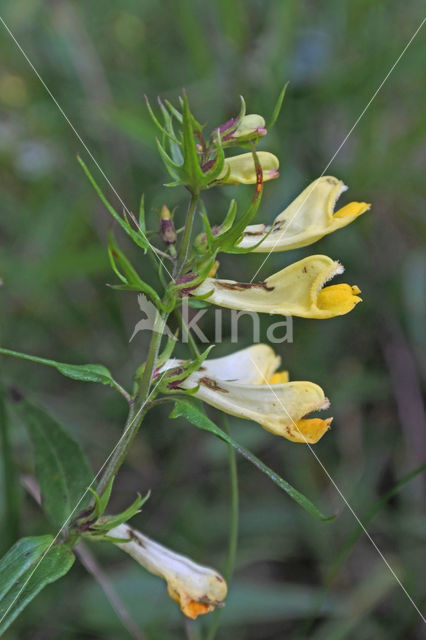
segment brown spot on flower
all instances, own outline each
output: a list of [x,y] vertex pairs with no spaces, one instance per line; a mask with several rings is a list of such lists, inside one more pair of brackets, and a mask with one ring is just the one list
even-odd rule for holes
[[268,286],[266,282],[256,283],[248,283],[236,282],[234,283],[217,281],[216,285],[226,289],[240,291],[257,288],[262,288],[267,291],[271,291],[274,290],[274,287]]
[[205,376],[201,378],[199,382],[210,389],[224,393],[228,393],[228,391],[227,390],[222,388],[218,385],[216,381],[206,376]]

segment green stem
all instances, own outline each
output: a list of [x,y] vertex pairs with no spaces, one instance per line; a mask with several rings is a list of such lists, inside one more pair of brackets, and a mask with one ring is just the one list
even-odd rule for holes
[[118,444],[100,480],[96,491],[100,497],[109,485],[111,480],[117,473],[124,461],[148,409],[149,394],[156,361],[164,328],[168,314],[164,313],[158,313],[153,329],[147,357],[142,376],[136,396],[134,400],[131,404],[126,424],[124,428],[123,435]]
[[191,193],[191,198],[188,209],[182,238],[178,254],[178,275],[180,275],[187,260],[192,233],[194,218],[199,197],[199,193],[196,192]]
[[[224,572],[224,577],[229,587],[234,568],[236,555],[238,538],[239,518],[239,507],[238,476],[235,449],[230,445],[228,445],[228,456],[230,485],[231,509],[229,528],[228,550],[227,555]],[[219,627],[222,610],[217,608],[212,615],[211,625],[207,634],[207,640],[214,640]],[[223,427],[225,432],[229,433],[227,417],[223,415]]]
[[181,313],[177,307],[174,312],[177,319],[182,332],[182,335],[186,335],[188,338],[188,343],[192,352],[194,357],[197,358],[200,356],[200,352],[196,343],[190,331],[187,327]]

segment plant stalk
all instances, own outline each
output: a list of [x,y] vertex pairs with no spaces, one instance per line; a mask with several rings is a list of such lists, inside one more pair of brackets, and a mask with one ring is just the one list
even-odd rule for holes
[[99,482],[96,491],[100,497],[109,485],[111,480],[117,473],[125,459],[136,435],[148,410],[147,404],[150,398],[150,389],[157,357],[165,324],[167,320],[168,313],[158,313],[153,329],[146,362],[137,393],[135,399],[132,401],[123,434]]
[[192,233],[194,218],[199,197],[199,192],[192,192],[185,222],[184,230],[178,254],[178,262],[177,275],[180,275],[184,267],[188,257],[189,249]]

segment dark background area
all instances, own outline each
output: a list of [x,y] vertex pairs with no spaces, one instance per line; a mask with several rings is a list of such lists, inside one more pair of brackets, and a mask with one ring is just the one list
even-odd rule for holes
[[[303,250],[273,254],[258,277],[263,277],[310,253],[326,253],[346,265],[344,280],[361,287],[364,301],[349,316],[323,321],[294,319],[294,343],[277,346],[293,379],[309,379],[323,386],[332,403],[333,429],[314,447],[322,466],[306,447],[273,437],[254,423],[230,419],[231,434],[328,513],[339,513],[333,524],[315,521],[244,460],[239,458],[240,532],[236,570],[218,638],[235,640],[324,639],[421,639],[424,627],[420,617],[368,539],[363,534],[345,558],[339,558],[358,526],[324,471],[324,466],[361,520],[397,481],[424,461],[426,446],[421,389],[426,367],[422,357],[426,282],[425,225],[425,30],[421,30],[327,171],[351,187],[339,202],[370,201],[373,209],[351,226]],[[191,0],[91,2],[3,0],[1,14],[130,210],[136,211],[144,191],[152,229],[157,227],[160,205],[177,206],[177,218],[183,220],[187,200],[183,190],[162,188],[168,179],[155,148],[155,130],[144,105],[145,92],[153,104],[158,94],[175,102],[183,86],[200,121],[216,126],[239,111],[239,93],[245,96],[249,112],[269,116],[283,83],[290,81],[280,120],[260,146],[281,158],[281,178],[267,185],[257,221],[269,222],[325,168],[424,17],[424,3],[365,0],[343,2]],[[101,362],[126,386],[146,354],[147,336],[141,333],[129,344],[134,325],[140,318],[136,296],[111,290],[104,284],[114,282],[105,249],[108,230],[114,226],[75,160],[79,152],[115,204],[119,205],[70,128],[2,25],[0,29],[0,156],[1,178],[0,258],[0,345],[72,363]],[[153,494],[133,524],[156,539],[198,560],[222,570],[227,546],[229,487],[226,445],[157,409],[150,413],[116,484],[112,509],[125,508],[139,491]],[[1,358],[2,383],[15,386],[49,410],[79,439],[97,470],[120,436],[126,413],[125,403],[107,388],[80,384],[33,364]],[[69,640],[128,637],[99,587],[79,565],[62,582],[45,590],[8,632],[7,639]],[[422,475],[409,483],[380,510],[367,529],[420,609],[425,601],[426,484]],[[92,545],[106,572],[149,639],[196,638],[209,617],[185,627],[176,605],[168,599],[164,585],[115,548]],[[209,191],[205,200],[213,221],[221,220],[233,195],[244,205],[253,196],[250,186]],[[33,500],[19,491],[20,536],[45,532],[48,526]],[[262,264],[263,254],[221,258],[220,276],[244,280]],[[17,421],[12,443],[21,472],[33,472],[33,456],[25,433]],[[116,235],[146,280],[153,276],[150,262],[116,230]],[[1,553],[12,543],[0,496]],[[226,331],[224,343],[215,347],[215,357],[235,350]],[[246,318],[238,347],[250,345],[250,323]],[[213,310],[202,325],[212,340]],[[272,318],[263,318],[262,339]],[[333,566],[336,578],[326,589]],[[208,412],[220,425],[221,415]]]

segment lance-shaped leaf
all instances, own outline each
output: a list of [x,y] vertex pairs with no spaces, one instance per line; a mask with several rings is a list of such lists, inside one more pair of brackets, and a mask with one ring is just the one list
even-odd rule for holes
[[170,416],[172,418],[177,418],[182,417],[198,428],[203,430],[208,431],[231,446],[264,473],[278,486],[284,491],[304,509],[312,515],[322,520],[328,521],[334,519],[334,516],[328,517],[323,514],[311,501],[298,491],[266,465],[252,453],[234,440],[233,438],[222,430],[205,415],[200,409],[190,402],[182,400],[177,400]]
[[267,125],[268,132],[270,131],[276,122],[280,114],[283,102],[288,84],[288,81],[284,86],[278,98],[276,103],[270,120]]
[[[162,125],[156,116],[150,104],[147,96],[145,94],[145,101],[150,115],[154,123],[159,129],[163,134],[165,136],[175,143],[176,145],[180,145],[179,140],[175,136],[172,129],[170,129],[171,124],[171,120],[169,115],[166,111],[167,116],[166,121],[166,128]],[[161,101],[159,100],[160,107],[162,107]],[[164,114],[165,108],[163,112],[163,118]]]
[[88,364],[78,365],[62,363],[52,360],[31,355],[0,347],[0,355],[10,356],[49,366],[54,368],[63,375],[70,378],[78,381],[99,383],[113,387],[125,396],[128,396],[125,391],[113,378],[110,372],[105,366],[98,364]]
[[145,227],[139,224],[139,229],[136,231],[131,227],[129,221],[118,214],[109,202],[100,188],[84,162],[78,155],[77,158],[78,161],[97,194],[111,215],[119,224],[125,232],[137,245],[146,251],[150,244],[145,234]]
[[68,548],[62,545],[53,546],[54,538],[50,535],[23,538],[15,543],[7,553],[0,561],[0,636],[4,633],[19,614],[38,594],[45,586],[56,581],[67,573],[73,564],[75,556]]
[[28,431],[35,450],[36,470],[41,492],[43,508],[48,517],[55,526],[62,527],[68,524],[74,513],[76,514],[87,505],[89,494],[88,489],[93,479],[93,473],[89,464],[79,445],[62,427],[56,420],[40,408],[26,401],[20,401],[15,406],[22,422]]
[[111,265],[118,278],[123,282],[125,286],[114,287],[119,289],[132,290],[142,292],[148,295],[154,304],[158,307],[163,308],[163,305],[159,296],[152,287],[142,280],[128,259],[119,248],[115,240],[114,236],[111,231],[109,235],[108,251]]
[[183,141],[184,159],[183,168],[184,180],[189,186],[195,190],[199,189],[199,185],[205,182],[205,177],[200,165],[194,137],[193,118],[189,106],[187,95],[184,92],[182,104],[182,112],[183,120],[182,124],[183,130]]
[[172,117],[171,116],[165,107],[160,98],[158,98],[158,102],[162,112],[165,123],[165,132],[169,139],[168,141],[169,143],[170,151],[173,161],[180,165],[183,163],[182,147],[182,143],[177,138],[174,130]]
[[[95,522],[91,523],[84,529],[82,531],[83,536],[93,539],[104,539],[110,530],[130,520],[141,511],[142,507],[149,498],[151,493],[149,491],[143,498],[139,493],[135,501],[126,509],[121,513],[114,515],[104,515],[100,517]],[[93,491],[96,502],[96,509],[102,508],[101,498]]]

